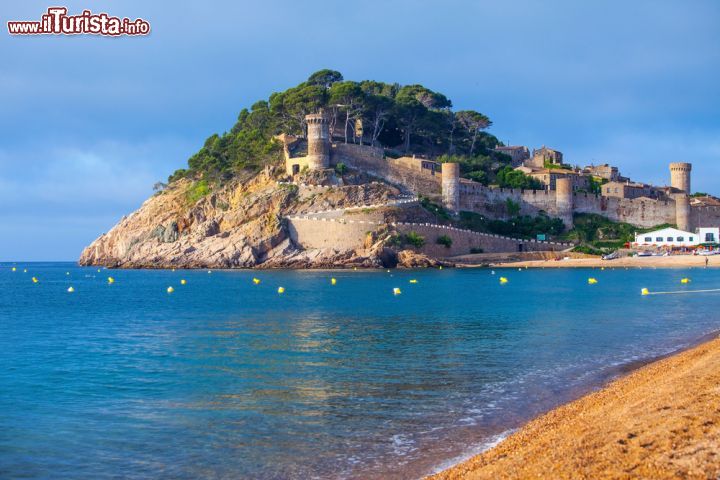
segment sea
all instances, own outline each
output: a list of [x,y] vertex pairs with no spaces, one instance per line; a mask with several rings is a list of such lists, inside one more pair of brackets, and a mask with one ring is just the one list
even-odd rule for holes
[[[720,293],[691,291],[720,288],[720,271],[709,269],[613,269],[541,269],[476,269],[285,271],[171,270],[110,270],[77,266],[73,263],[0,263],[0,479],[418,479],[489,447],[537,415],[591,391],[640,364],[697,343],[720,328]],[[641,296],[643,287],[652,292],[687,292]]]

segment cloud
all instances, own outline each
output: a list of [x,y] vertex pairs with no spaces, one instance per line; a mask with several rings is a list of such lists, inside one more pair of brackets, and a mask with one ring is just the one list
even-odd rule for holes
[[49,146],[33,149],[0,150],[0,218],[0,258],[4,260],[17,259],[29,260],[76,259],[82,248],[101,233],[110,229],[121,217],[137,208],[152,192],[152,186],[157,181],[166,179],[168,174],[184,165],[184,160],[193,148],[187,140],[176,138],[163,138],[129,144],[111,140],[97,141],[90,145],[74,146]]

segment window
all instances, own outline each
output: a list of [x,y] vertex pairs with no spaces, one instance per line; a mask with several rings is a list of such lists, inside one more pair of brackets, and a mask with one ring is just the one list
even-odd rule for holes
[[693,242],[694,241],[694,237],[689,237],[689,242]]
[[652,241],[652,237],[644,237],[644,241],[646,242],[650,242]]
[[673,241],[673,237],[667,237],[667,242],[671,242]]
[[705,242],[713,242],[715,241],[714,234],[712,233],[706,233],[705,236]]
[[656,237],[656,242],[662,242],[663,240],[663,238],[661,237]]
[[677,236],[677,240],[678,242],[682,242],[684,241],[684,237],[680,236],[678,238]]

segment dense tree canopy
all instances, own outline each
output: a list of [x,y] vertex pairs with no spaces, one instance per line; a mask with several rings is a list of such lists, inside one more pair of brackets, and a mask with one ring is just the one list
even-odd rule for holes
[[369,80],[357,82],[346,80],[340,72],[325,69],[314,73],[305,82],[281,92],[272,93],[267,101],[260,101],[240,112],[237,122],[229,132],[209,137],[201,149],[189,159],[187,169],[178,170],[170,177],[170,181],[183,177],[202,178],[221,181],[244,169],[256,169],[281,158],[281,147],[272,137],[283,132],[304,137],[306,130],[305,115],[323,111],[329,116],[332,134],[340,141],[383,146],[396,155],[413,153],[433,158],[449,154],[463,165],[463,171],[479,181],[494,179],[497,173],[508,162],[508,158],[491,150],[499,144],[498,139],[484,131],[493,123],[484,114],[470,110],[452,112],[452,102],[444,95],[418,84],[404,86]]

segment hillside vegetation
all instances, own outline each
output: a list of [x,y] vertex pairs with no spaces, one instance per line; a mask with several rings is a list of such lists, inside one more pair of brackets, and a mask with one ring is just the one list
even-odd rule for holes
[[241,111],[235,125],[227,132],[210,136],[199,151],[189,159],[187,168],[178,170],[169,177],[169,183],[184,178],[192,180],[203,179],[212,183],[222,183],[243,170],[258,170],[268,164],[281,162],[282,148],[273,135],[284,133],[305,136],[305,115],[323,110],[329,119],[336,141],[385,146],[389,156],[398,156],[411,153],[443,161],[460,162],[463,175],[485,184],[492,183],[519,188],[537,188],[532,180],[520,173],[508,170],[509,157],[491,150],[501,142],[485,130],[493,124],[485,114],[472,110],[453,110],[451,100],[444,95],[419,84],[405,85],[368,80],[358,81],[345,80],[340,72],[326,69],[312,74],[307,80],[282,92],[277,92]]

